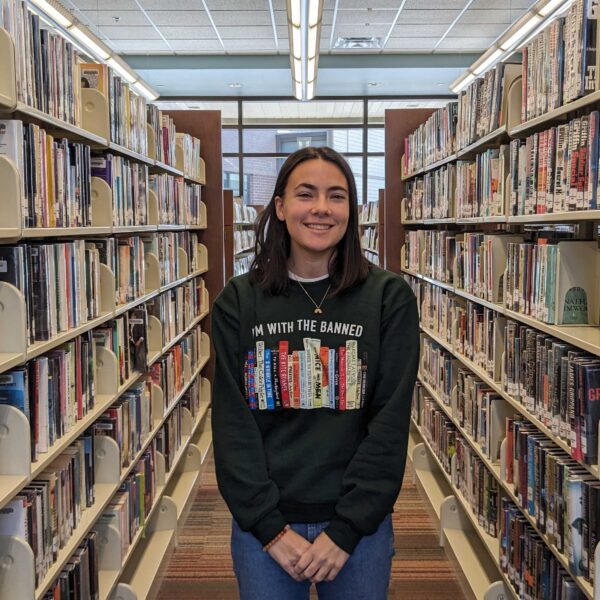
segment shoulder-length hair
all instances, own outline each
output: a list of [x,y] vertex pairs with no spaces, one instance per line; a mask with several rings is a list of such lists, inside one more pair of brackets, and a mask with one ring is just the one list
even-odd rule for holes
[[293,153],[286,159],[279,172],[271,200],[259,217],[256,229],[255,257],[250,270],[250,281],[259,285],[273,295],[287,293],[289,284],[288,265],[291,243],[286,223],[277,219],[275,197],[284,198],[285,189],[290,175],[297,166],[306,160],[319,159],[330,162],[337,166],[346,178],[349,194],[349,218],[346,231],[332,255],[329,267],[329,273],[331,284],[331,297],[340,294],[365,280],[369,271],[369,264],[361,250],[358,220],[357,194],[354,176],[346,160],[336,151],[328,147],[305,147]]

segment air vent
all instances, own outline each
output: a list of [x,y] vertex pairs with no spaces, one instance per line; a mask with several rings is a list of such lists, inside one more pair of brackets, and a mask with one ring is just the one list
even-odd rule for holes
[[338,37],[334,44],[334,49],[382,49],[382,37]]

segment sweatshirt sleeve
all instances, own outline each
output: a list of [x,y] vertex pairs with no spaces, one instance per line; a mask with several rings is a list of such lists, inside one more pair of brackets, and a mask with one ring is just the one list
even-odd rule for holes
[[405,281],[395,277],[384,292],[380,339],[380,356],[374,392],[369,408],[367,434],[344,473],[340,498],[336,505],[335,514],[325,532],[340,548],[351,554],[362,536],[373,534],[387,514],[391,513],[400,490],[405,468],[409,431],[412,396],[419,362],[419,324],[416,298]]
[[230,281],[214,303],[211,322],[212,340],[215,349],[216,361],[212,397],[212,426],[216,472],[219,489],[233,516],[243,531],[251,531],[264,546],[270,541],[285,527],[286,523],[278,508],[279,492],[275,483],[269,478],[261,434],[243,394],[243,361],[240,345],[240,320],[239,297],[236,288]]

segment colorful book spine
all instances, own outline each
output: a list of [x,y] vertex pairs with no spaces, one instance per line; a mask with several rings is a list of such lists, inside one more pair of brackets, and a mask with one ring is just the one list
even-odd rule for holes
[[266,405],[267,410],[273,410],[275,407],[273,391],[272,362],[271,353],[271,349],[267,347],[264,351],[264,377],[265,383]]
[[322,346],[320,349],[320,356],[322,379],[322,405],[328,408],[332,408],[330,401],[329,386],[329,347]]
[[300,403],[300,409],[306,409],[310,408],[309,404],[308,387],[307,351],[298,351],[299,369],[299,381]]
[[283,408],[290,408],[290,383],[291,379],[289,376],[288,351],[288,341],[279,341],[279,376],[281,391],[281,402]]
[[267,409],[267,398],[265,382],[265,369],[264,360],[265,350],[263,341],[256,342],[256,368],[255,372],[256,378],[256,391],[258,399],[258,406],[261,411]]
[[280,355],[277,347],[272,349],[271,353],[272,369],[272,383],[274,403],[274,408],[281,408],[282,406],[281,390],[280,379],[280,368],[279,363]]
[[346,410],[353,410],[357,408],[358,376],[357,366],[358,360],[358,344],[356,340],[348,340],[346,343],[346,387],[347,391],[346,396]]
[[338,387],[338,383],[336,377],[336,363],[337,365],[335,350],[336,349],[330,348],[328,352],[329,355],[328,360],[328,364],[329,396],[329,405],[331,409],[337,408],[336,402],[336,398]]
[[339,396],[339,410],[346,410],[347,392],[347,378],[346,355],[346,346],[339,346],[339,389],[340,387]]

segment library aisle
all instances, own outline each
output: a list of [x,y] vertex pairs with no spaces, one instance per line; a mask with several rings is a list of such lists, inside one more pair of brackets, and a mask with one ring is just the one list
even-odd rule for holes
[[[157,600],[235,600],[239,597],[231,562],[229,543],[231,517],[216,485],[214,461],[211,457],[203,471],[201,484],[193,501],[187,518],[179,533],[178,545],[164,569],[162,584],[157,595]],[[420,493],[412,478],[412,465],[408,460],[402,491],[395,506],[394,523],[396,554],[393,561],[389,600],[461,600],[466,597],[462,590],[459,576],[439,543],[438,527],[430,515],[427,499]],[[313,589],[312,600],[317,597]]]

